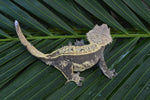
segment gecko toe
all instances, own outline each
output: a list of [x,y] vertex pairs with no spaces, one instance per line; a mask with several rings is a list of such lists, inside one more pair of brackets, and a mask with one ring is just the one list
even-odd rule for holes
[[84,79],[84,77],[80,77],[80,81],[83,81]]
[[68,46],[72,46],[72,42],[70,42],[69,41]]
[[81,86],[82,86],[82,83],[80,82],[76,85]]
[[112,71],[114,74],[115,70],[115,69],[111,69],[113,70],[109,70]]
[[115,77],[119,74],[115,72],[114,74],[114,78]]

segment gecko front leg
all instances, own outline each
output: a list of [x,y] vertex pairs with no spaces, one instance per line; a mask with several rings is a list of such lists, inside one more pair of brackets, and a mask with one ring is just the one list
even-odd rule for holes
[[117,76],[117,72],[116,74],[115,69],[112,70],[108,69],[108,68],[105,62],[103,52],[105,47],[102,47],[101,50],[100,58],[99,63],[98,63],[100,68],[104,74],[106,76],[110,79],[111,79],[116,76]]
[[82,84],[83,83],[79,82],[84,80],[84,78],[79,76],[80,73],[78,72],[79,73],[74,73],[73,70],[73,66],[72,62],[68,61],[70,62],[63,60],[65,61],[60,61],[60,63],[56,63],[60,65],[53,65],[59,70],[60,70],[67,80],[67,82],[66,83],[70,81],[74,81],[78,86],[82,86]]

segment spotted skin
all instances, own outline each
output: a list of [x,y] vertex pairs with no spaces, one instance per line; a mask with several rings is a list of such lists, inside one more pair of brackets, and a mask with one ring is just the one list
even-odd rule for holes
[[72,81],[74,81],[78,86],[82,86],[81,80],[82,82],[84,79],[84,78],[79,76],[80,72],[90,68],[96,64],[98,63],[101,70],[103,71],[104,75],[111,79],[117,75],[117,73],[115,73],[115,70],[109,70],[105,62],[103,54],[104,49],[106,45],[112,42],[112,39],[110,34],[110,30],[106,24],[100,25],[102,26],[97,25],[91,30],[86,34],[89,42],[88,46],[84,44],[83,40],[74,42],[74,46],[70,41],[68,45],[69,46],[65,46],[56,50],[49,54],[45,54],[36,49],[34,46],[27,41],[23,34],[19,25],[18,21],[15,21],[15,26],[17,34],[21,42],[27,49],[32,55],[38,58],[44,62],[48,65],[52,65],[60,71],[61,71],[67,80],[67,82]]

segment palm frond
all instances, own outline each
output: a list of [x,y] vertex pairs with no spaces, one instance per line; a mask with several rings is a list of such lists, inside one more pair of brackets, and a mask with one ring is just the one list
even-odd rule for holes
[[[96,100],[103,99],[101,100],[109,99],[113,100],[120,99],[137,99],[141,100],[150,99],[149,93],[150,81],[150,43],[149,39],[150,35],[149,29],[150,25],[150,4],[149,0],[105,0],[101,1],[97,0],[12,0],[14,1],[6,0],[1,0],[0,3],[0,74],[0,98],[6,100],[14,100],[19,99],[26,100],[28,99],[33,100],[48,99],[46,100],[75,99],[83,100],[81,99]],[[113,43],[107,46],[105,50],[105,59],[110,69],[115,68],[118,73],[118,76],[111,80],[105,77],[100,70],[97,64],[92,68],[81,73],[81,76],[85,77],[82,88],[71,82],[65,84],[66,80],[60,71],[59,71],[52,66],[48,66],[43,63],[31,55],[21,44],[18,40],[17,34],[15,32],[13,23],[15,19],[21,23],[23,30],[23,32],[33,45],[41,51],[45,53],[49,53],[62,46],[68,44],[69,41],[76,41],[74,40],[84,38],[86,43],[87,42],[85,34],[89,30],[96,24],[106,23],[111,27],[112,31]]]

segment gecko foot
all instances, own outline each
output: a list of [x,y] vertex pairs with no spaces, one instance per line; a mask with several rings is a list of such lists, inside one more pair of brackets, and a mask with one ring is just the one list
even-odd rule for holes
[[78,86],[82,86],[82,84],[83,83],[79,82],[84,80],[84,77],[80,77],[79,74],[81,73],[78,72],[74,74],[73,73],[72,81],[74,81]]
[[70,42],[69,41],[68,46],[72,46],[72,42]]
[[110,79],[111,79],[116,76],[117,76],[117,72],[116,74],[115,69],[111,70],[107,70],[106,72],[103,73]]
[[83,38],[81,41],[76,40],[75,44],[74,42],[75,46],[81,46],[85,45],[84,42]]

